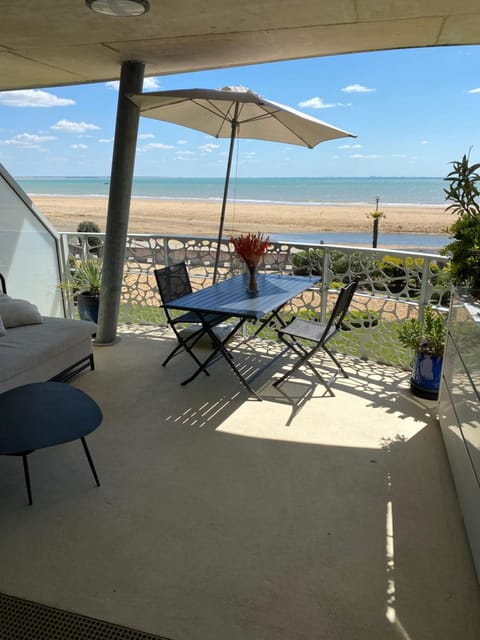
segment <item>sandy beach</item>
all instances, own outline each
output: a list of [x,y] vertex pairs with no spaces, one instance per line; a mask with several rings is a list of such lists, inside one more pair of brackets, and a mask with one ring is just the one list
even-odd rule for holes
[[[224,232],[225,236],[241,232],[262,231],[266,233],[319,233],[323,231],[346,232],[371,232],[373,220],[368,215],[369,206],[310,206],[251,204],[231,202],[227,208]],[[216,236],[221,208],[220,202],[173,201],[132,198],[128,229],[130,233],[152,233],[172,235]],[[79,222],[92,219],[104,232],[106,225],[107,199],[94,197],[75,198],[43,196],[36,196],[31,199],[39,211],[44,214],[58,231],[75,231]],[[445,211],[443,207],[431,206],[384,206],[385,215],[380,221],[379,230],[384,233],[413,233],[442,234],[455,218]]]

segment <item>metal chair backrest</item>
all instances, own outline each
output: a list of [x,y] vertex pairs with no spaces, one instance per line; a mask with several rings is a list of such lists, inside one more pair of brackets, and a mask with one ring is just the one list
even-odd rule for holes
[[162,302],[164,304],[188,294],[192,292],[192,289],[185,262],[180,263],[168,266],[161,269],[154,270],[154,273]]
[[358,278],[357,278],[351,282],[340,290],[334,308],[328,321],[324,335],[328,335],[331,327],[335,326],[335,330],[339,330],[347,312],[359,282]]

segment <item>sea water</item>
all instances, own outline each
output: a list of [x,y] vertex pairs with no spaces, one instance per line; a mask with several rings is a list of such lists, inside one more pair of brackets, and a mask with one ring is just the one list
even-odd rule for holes
[[[333,205],[352,204],[367,205],[374,209],[376,196],[380,198],[380,205],[422,206],[445,205],[445,195],[443,191],[446,185],[442,178],[412,178],[386,177],[350,178],[237,178],[231,182],[229,189],[229,197],[240,202],[307,205]],[[179,178],[157,177],[135,177],[133,184],[133,196],[158,199],[221,200],[223,196],[224,178]],[[17,177],[16,179],[25,191],[32,195],[52,195],[77,197],[96,196],[108,196],[109,188],[109,177]]]

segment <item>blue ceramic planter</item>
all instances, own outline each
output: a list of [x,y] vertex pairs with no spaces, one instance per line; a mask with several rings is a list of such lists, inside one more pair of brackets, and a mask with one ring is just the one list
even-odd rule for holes
[[98,322],[99,300],[99,295],[91,295],[87,293],[80,293],[77,298],[77,306],[80,319],[84,320],[88,320],[96,323]]
[[421,353],[415,353],[410,389],[414,395],[427,399],[434,400],[438,399],[438,394],[440,386],[443,356],[432,356]]

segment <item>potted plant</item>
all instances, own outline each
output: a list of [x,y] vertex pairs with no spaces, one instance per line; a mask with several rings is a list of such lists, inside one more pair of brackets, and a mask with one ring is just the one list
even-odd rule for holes
[[445,179],[449,184],[448,189],[444,189],[446,200],[451,202],[446,210],[458,215],[457,219],[448,230],[452,240],[440,253],[450,256],[449,273],[454,285],[466,288],[469,293],[477,300],[480,296],[480,190],[480,163],[470,164],[469,155],[464,155],[461,161],[453,161],[453,169]]
[[102,262],[96,259],[89,259],[87,260],[75,261],[71,266],[71,276],[69,280],[61,284],[61,288],[74,292],[76,299],[78,311],[80,318],[84,320],[89,320],[97,323],[98,319],[98,312],[100,297]]
[[413,350],[414,354],[413,368],[410,386],[412,393],[419,397],[434,400],[438,398],[446,336],[446,323],[444,317],[430,306],[424,309],[423,320],[416,318],[408,318],[397,331],[399,340],[402,345]]
[[[91,254],[99,256],[102,246],[102,240],[97,236],[88,236],[86,239],[86,243],[87,249]],[[86,232],[100,233],[101,231],[98,225],[93,221],[88,220],[84,220],[79,223],[77,227],[77,232],[85,233]],[[83,240],[79,242],[83,245]]]
[[253,295],[257,294],[258,288],[256,277],[256,272],[259,263],[263,256],[270,247],[269,236],[259,232],[255,233],[242,234],[237,237],[231,237],[230,240],[237,254],[244,262],[249,273],[249,277],[247,291]]

